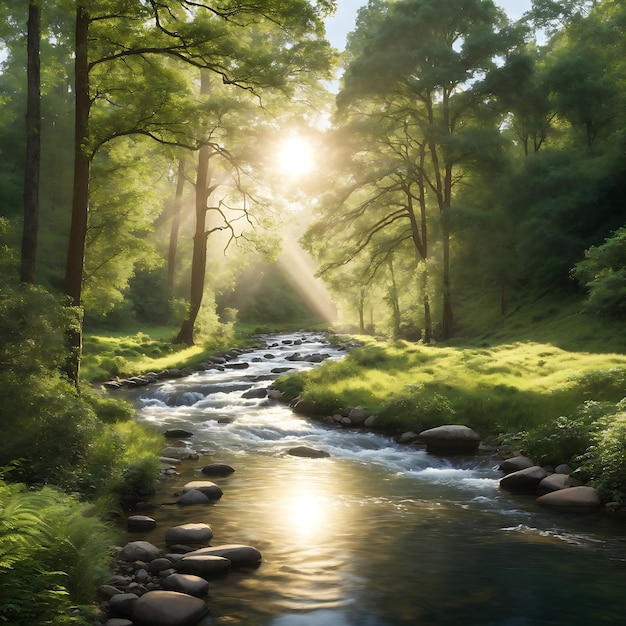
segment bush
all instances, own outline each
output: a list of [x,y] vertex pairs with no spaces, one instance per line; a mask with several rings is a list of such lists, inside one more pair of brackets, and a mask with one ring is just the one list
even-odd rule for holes
[[588,297],[586,303],[586,310],[592,313],[619,318],[626,316],[626,227],[622,227],[605,240],[602,245],[589,248],[585,253],[585,259],[577,263],[571,274],[588,290]]
[[613,412],[614,405],[607,402],[602,403],[590,401],[583,404],[573,416],[562,416],[548,422],[528,432],[518,433],[518,438],[525,453],[532,457],[538,463],[555,465],[561,463],[567,463],[575,467],[579,465],[582,455],[586,454],[593,441],[594,433],[599,427],[600,419]]
[[63,626],[73,624],[87,624],[86,613],[76,615],[74,608],[78,605],[94,602],[96,589],[108,578],[110,560],[109,547],[114,541],[114,536],[110,529],[99,520],[88,515],[90,508],[48,486],[40,491],[27,491],[23,485],[8,485],[0,480],[0,573],[2,580],[0,587],[0,623]]
[[98,431],[102,426],[93,410],[80,398],[72,385],[58,375],[49,375],[48,379],[41,377],[32,379],[27,387],[21,382],[0,384],[0,421],[5,425],[0,443],[0,465],[7,465],[15,459],[24,460],[12,476],[17,480],[31,485],[48,483],[71,488],[79,472],[90,444],[98,435]]
[[135,410],[131,403],[119,399],[115,399],[93,392],[90,387],[82,388],[82,397],[95,412],[99,420],[105,423],[115,423],[119,421],[128,421],[134,414]]
[[614,411],[598,420],[596,429],[593,435],[592,444],[583,456],[581,470],[593,480],[596,487],[606,499],[623,502],[626,498],[626,398],[614,406]]
[[448,398],[435,392],[429,394],[419,387],[408,387],[406,391],[391,398],[381,406],[378,412],[379,424],[384,427],[405,428],[407,424],[411,424],[411,428],[417,432],[430,428],[450,423],[456,413]]

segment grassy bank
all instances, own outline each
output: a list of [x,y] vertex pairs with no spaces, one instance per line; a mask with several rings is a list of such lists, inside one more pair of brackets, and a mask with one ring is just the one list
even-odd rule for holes
[[204,337],[199,337],[196,345],[190,346],[172,343],[179,329],[172,327],[162,327],[130,326],[122,330],[114,331],[103,329],[92,329],[85,332],[81,368],[81,375],[84,380],[96,383],[118,376],[125,377],[159,370],[190,367],[203,361],[209,356],[223,350],[246,347],[253,343],[252,336],[256,334],[284,332],[304,328],[311,330],[326,330],[327,326],[299,321],[291,325],[287,324],[222,324],[217,333]]
[[543,463],[570,462],[586,478],[595,477],[607,497],[623,499],[626,491],[626,417],[623,399],[626,395],[626,332],[621,323],[597,320],[578,313],[572,305],[558,309],[554,301],[546,299],[502,321],[498,327],[476,339],[429,346],[399,341],[391,343],[362,338],[363,346],[355,350],[343,361],[328,363],[308,373],[286,376],[274,384],[290,396],[301,395],[331,413],[340,408],[359,405],[377,417],[376,426],[390,432],[419,431],[446,423],[459,423],[472,427],[483,436],[510,442]]

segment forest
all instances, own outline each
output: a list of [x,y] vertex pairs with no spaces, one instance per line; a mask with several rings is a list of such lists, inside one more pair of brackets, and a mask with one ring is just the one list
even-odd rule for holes
[[[153,358],[225,347],[253,329],[308,326],[375,338],[395,346],[450,347],[478,341],[488,345],[520,310],[528,321],[513,340],[523,341],[533,323],[568,312],[593,335],[600,327],[613,337],[594,336],[580,350],[625,353],[626,280],[626,6],[618,0],[533,0],[532,9],[515,23],[491,0],[370,0],[360,10],[344,51],[334,50],[325,37],[324,20],[337,9],[334,0],[211,1],[207,0],[5,0],[0,22],[0,419],[5,432],[0,448],[0,577],[0,622],[50,624],[89,623],[89,607],[106,568],[112,511],[154,484],[158,439],[132,422],[132,408],[93,390],[97,382],[134,373],[120,351],[97,356],[95,336],[158,337]],[[593,465],[616,468],[605,490],[621,500],[626,490],[623,453],[626,430],[623,402],[626,366],[596,376],[613,394],[581,398],[610,404],[572,416],[566,427],[538,424],[528,443],[540,449],[557,430],[579,456],[595,441]],[[64,555],[60,573],[60,536],[77,545],[75,563]],[[606,429],[610,415],[612,440],[599,442],[581,430]]]

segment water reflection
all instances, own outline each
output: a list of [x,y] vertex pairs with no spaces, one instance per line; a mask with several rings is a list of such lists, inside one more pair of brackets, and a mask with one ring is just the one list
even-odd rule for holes
[[[498,476],[488,459],[443,459],[371,432],[339,431],[295,417],[284,405],[242,399],[242,386],[235,381],[236,372],[212,372],[160,386],[144,401],[138,417],[161,425],[187,427],[195,432],[194,447],[209,451],[198,463],[185,463],[180,478],[167,485],[155,501],[158,528],[145,538],[162,547],[166,527],[189,522],[209,522],[214,532],[214,543],[249,543],[259,548],[264,556],[259,568],[233,570],[226,578],[212,581],[209,602],[214,626],[237,623],[247,626],[490,626],[617,624],[626,613],[626,596],[620,591],[626,584],[626,531],[620,521],[600,516],[573,519],[539,509],[527,498],[517,498],[498,490]],[[201,465],[220,460],[237,468],[230,477],[215,479],[225,493],[220,501],[209,507],[176,507],[171,496],[187,481],[198,478]],[[301,444],[329,451],[331,458],[304,459],[287,455],[288,448]],[[248,373],[261,376],[260,364],[252,363]],[[276,361],[287,352],[275,347]],[[219,388],[222,373],[228,391]]]

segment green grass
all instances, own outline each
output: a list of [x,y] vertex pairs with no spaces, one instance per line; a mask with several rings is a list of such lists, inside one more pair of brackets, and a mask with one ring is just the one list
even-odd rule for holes
[[[304,377],[299,377],[301,387],[290,390],[302,392],[308,399],[336,408],[359,405],[374,413],[380,413],[389,428],[411,430],[433,426],[438,419],[446,417],[475,428],[487,435],[535,427],[546,420],[567,414],[588,399],[617,401],[621,398],[626,380],[626,355],[604,353],[570,352],[544,344],[525,342],[495,345],[491,349],[447,346],[435,347],[398,342],[390,345],[369,341],[366,346],[354,351],[345,361],[326,364]],[[441,403],[444,397],[451,410],[446,414],[433,410],[433,404]],[[287,383],[281,381],[277,384],[281,388]]]
[[588,400],[618,402],[626,393],[626,328],[622,321],[601,320],[580,312],[580,300],[552,295],[519,305],[515,313],[503,318],[493,317],[493,308],[483,312],[477,305],[466,328],[484,328],[472,337],[429,346],[401,341],[377,342],[368,337],[361,337],[365,345],[340,363],[328,363],[304,376],[279,380],[278,387],[333,408],[359,405],[380,416],[379,424],[391,430],[417,430],[452,421],[473,427],[485,436],[533,429],[560,416],[570,414]]
[[172,343],[178,329],[170,327],[161,327],[147,328],[143,325],[139,331],[133,328],[118,332],[93,329],[85,333],[83,343],[83,356],[81,364],[81,378],[91,382],[99,382],[115,377],[126,377],[166,369],[189,367],[201,362],[209,355],[238,346],[246,345],[250,342],[245,333],[225,325],[219,333],[207,338],[199,337],[195,346]]

